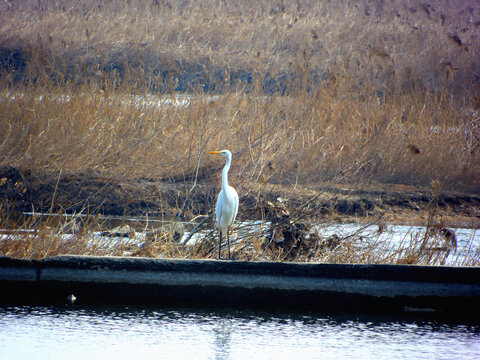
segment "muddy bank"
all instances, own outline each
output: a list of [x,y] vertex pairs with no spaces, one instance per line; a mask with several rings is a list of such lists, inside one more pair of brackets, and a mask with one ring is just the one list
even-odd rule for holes
[[[94,214],[162,217],[168,219],[179,215],[184,220],[188,220],[197,215],[211,213],[214,208],[218,189],[215,181],[199,181],[191,192],[191,182],[177,181],[164,181],[157,179],[111,179],[94,172],[77,174],[35,172],[28,170],[24,171],[10,167],[0,167],[0,208],[3,218],[17,218],[24,212],[85,213]],[[326,218],[341,222],[371,220],[381,217],[384,221],[414,223],[424,222],[434,208],[435,214],[441,216],[447,226],[455,226],[455,222],[472,227],[480,226],[480,196],[476,194],[440,192],[436,196],[428,189],[402,185],[376,184],[349,186],[333,184],[322,184],[308,187],[267,184],[249,185],[249,190],[238,187],[242,205],[239,218],[258,219],[281,215],[282,208],[286,207],[290,211],[301,212],[305,218]]]

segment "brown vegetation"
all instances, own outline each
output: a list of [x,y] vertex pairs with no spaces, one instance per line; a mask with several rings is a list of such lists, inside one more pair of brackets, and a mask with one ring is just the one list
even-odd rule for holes
[[[480,115],[478,111],[480,62],[480,28],[474,20],[480,16],[479,4],[461,1],[435,1],[403,3],[375,1],[309,1],[286,4],[280,1],[149,1],[134,3],[127,1],[74,1],[2,2],[0,13],[0,165],[20,170],[30,181],[0,179],[2,218],[6,219],[16,203],[41,192],[44,178],[57,178],[42,203],[42,210],[69,212],[80,198],[80,208],[94,214],[100,207],[89,208],[82,191],[99,197],[109,185],[123,197],[120,206],[127,214],[135,188],[150,188],[150,198],[141,200],[162,210],[161,214],[185,216],[186,208],[195,216],[214,202],[216,181],[220,164],[204,156],[206,150],[229,148],[234,155],[231,180],[243,198],[256,199],[275,188],[307,188],[314,192],[325,182],[360,187],[375,184],[402,184],[427,188],[437,180],[441,191],[459,191],[474,194],[480,190]],[[86,186],[92,178],[101,179],[91,188]],[[62,185],[71,184],[71,193]],[[193,195],[203,185],[201,195]]]

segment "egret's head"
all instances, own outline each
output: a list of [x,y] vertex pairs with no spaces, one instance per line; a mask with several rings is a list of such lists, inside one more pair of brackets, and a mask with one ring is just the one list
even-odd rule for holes
[[228,150],[222,150],[220,151],[210,151],[207,153],[212,154],[217,154],[222,156],[226,158],[231,158],[232,156],[231,152]]

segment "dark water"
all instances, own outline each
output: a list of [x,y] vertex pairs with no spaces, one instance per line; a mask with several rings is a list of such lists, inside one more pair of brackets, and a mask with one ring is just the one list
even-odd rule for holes
[[383,359],[480,359],[480,324],[472,324],[413,318],[381,318],[368,316],[346,315],[271,313],[261,311],[180,309],[143,307],[86,307],[68,306],[62,307],[0,306],[0,360],[19,359],[246,359]]

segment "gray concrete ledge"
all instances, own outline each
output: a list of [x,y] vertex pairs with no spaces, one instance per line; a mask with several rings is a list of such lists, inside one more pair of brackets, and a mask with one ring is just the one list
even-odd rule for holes
[[21,260],[0,256],[0,301],[64,301],[72,293],[80,302],[142,302],[186,304],[256,306],[287,306],[299,309],[322,308],[346,309],[350,311],[365,309],[402,311],[409,309],[478,315],[480,310],[480,267],[442,267],[420,266],[275,263],[203,260],[170,260],[134,258],[75,256],[60,256],[41,260]]

